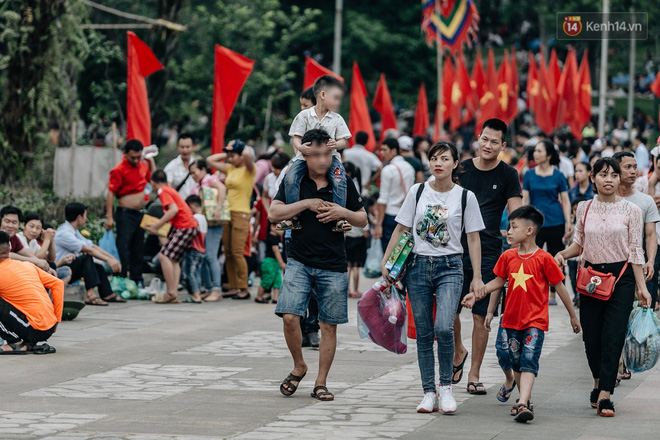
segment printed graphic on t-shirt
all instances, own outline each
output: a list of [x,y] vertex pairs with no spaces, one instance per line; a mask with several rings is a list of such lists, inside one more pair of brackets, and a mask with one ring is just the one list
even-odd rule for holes
[[424,217],[416,226],[416,231],[419,237],[435,247],[443,246],[447,246],[450,240],[450,235],[446,223],[449,217],[449,208],[441,205],[428,205],[426,209]]
[[531,278],[533,278],[533,275],[525,273],[524,269],[524,265],[522,262],[517,273],[511,273],[510,275],[515,281],[512,290],[514,290],[518,287],[520,287],[526,292],[528,291],[526,281]]

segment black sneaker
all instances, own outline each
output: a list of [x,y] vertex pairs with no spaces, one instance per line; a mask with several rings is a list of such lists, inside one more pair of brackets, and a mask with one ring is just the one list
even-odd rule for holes
[[310,347],[312,346],[311,343],[309,336],[310,335],[304,334],[303,333],[302,340],[302,347]]
[[312,348],[319,348],[320,340],[319,334],[315,332],[307,335],[308,339],[310,342]]

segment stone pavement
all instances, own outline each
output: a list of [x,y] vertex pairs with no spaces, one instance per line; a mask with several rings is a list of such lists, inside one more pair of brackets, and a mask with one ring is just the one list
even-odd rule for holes
[[[85,307],[75,321],[62,323],[50,342],[59,350],[55,355],[5,356],[0,363],[3,387],[0,402],[0,439],[97,440],[185,440],[246,439],[390,439],[445,438],[458,439],[529,438],[542,439],[660,439],[660,368],[636,375],[616,390],[617,418],[601,419],[587,404],[592,385],[580,337],[572,334],[563,306],[551,307],[551,330],[546,336],[540,373],[534,391],[536,419],[528,425],[517,425],[509,415],[510,404],[501,404],[494,399],[502,379],[491,340],[480,378],[488,388],[488,396],[471,396],[465,391],[467,369],[462,383],[454,389],[459,406],[456,415],[418,414],[414,411],[422,393],[413,340],[406,355],[394,355],[357,336],[356,300],[350,299],[350,323],[339,327],[337,354],[328,385],[336,396],[335,402],[318,402],[309,396],[314,382],[318,351],[304,349],[310,371],[293,398],[283,398],[277,389],[292,365],[281,333],[281,320],[272,313],[275,305],[263,305],[248,301],[223,300],[219,303],[158,305],[138,300],[106,307]],[[470,346],[471,315],[465,310],[462,315],[465,343]],[[365,290],[371,282],[363,279]]]

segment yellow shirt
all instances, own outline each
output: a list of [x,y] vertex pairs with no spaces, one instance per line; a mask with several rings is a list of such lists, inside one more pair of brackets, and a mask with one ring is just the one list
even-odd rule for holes
[[227,199],[229,203],[230,211],[249,214],[251,209],[250,202],[255,180],[256,172],[256,166],[252,173],[248,172],[246,167],[235,167],[228,164],[227,168],[225,184],[227,188]]

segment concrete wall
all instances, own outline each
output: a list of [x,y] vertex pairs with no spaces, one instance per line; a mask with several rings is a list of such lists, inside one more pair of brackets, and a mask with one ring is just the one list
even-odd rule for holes
[[92,197],[103,196],[107,194],[107,187],[110,171],[122,159],[122,152],[116,149],[108,148],[100,148],[88,146],[76,146],[64,148],[56,148],[54,167],[54,191],[59,196]]

